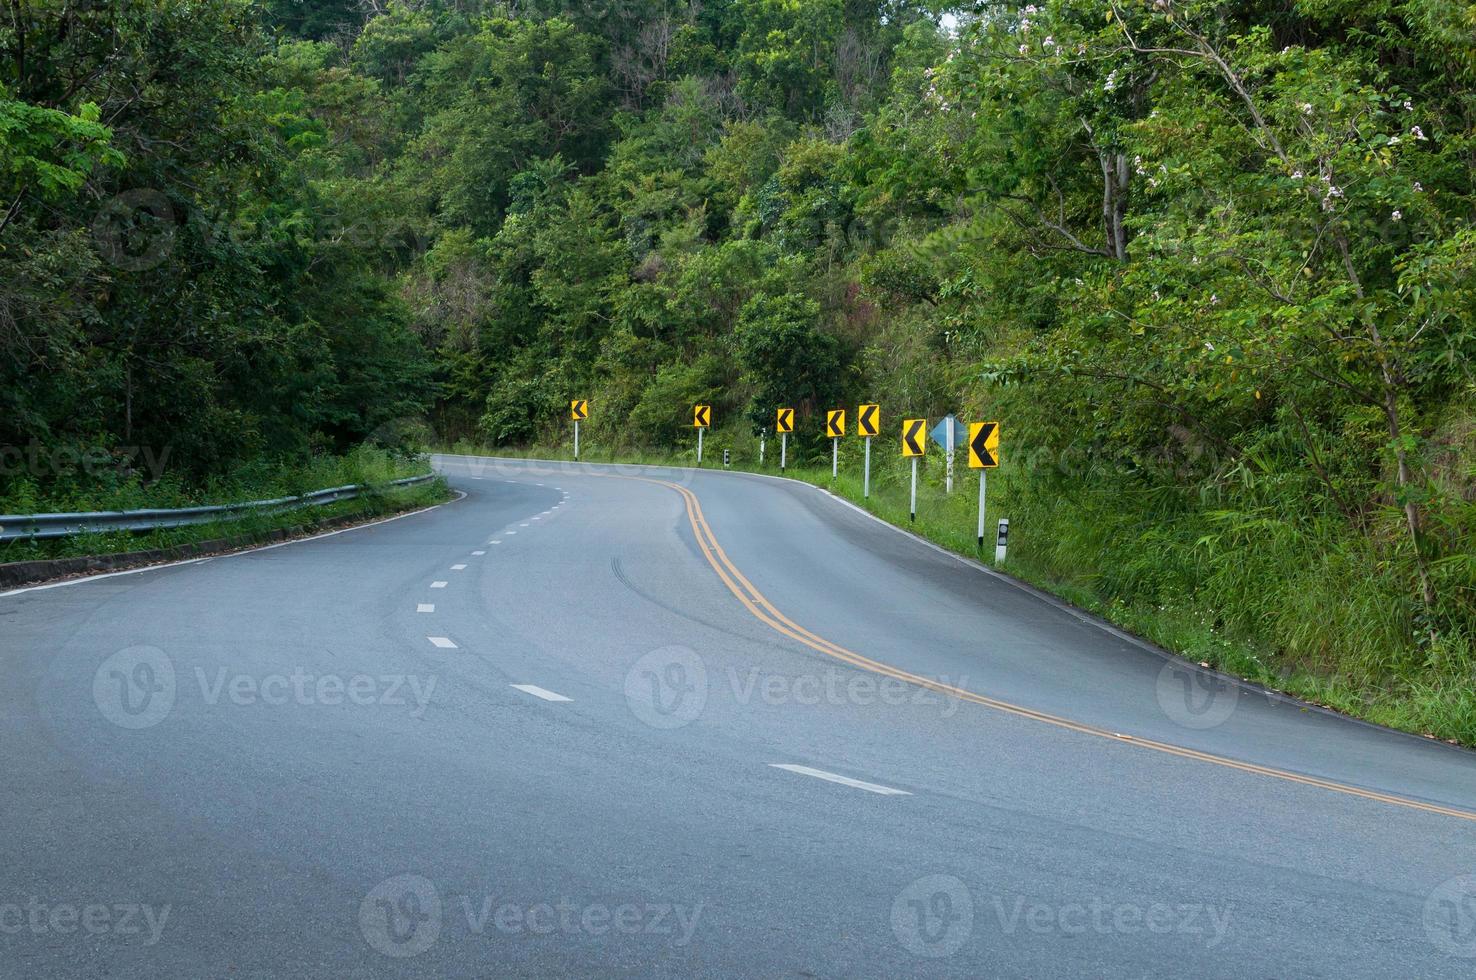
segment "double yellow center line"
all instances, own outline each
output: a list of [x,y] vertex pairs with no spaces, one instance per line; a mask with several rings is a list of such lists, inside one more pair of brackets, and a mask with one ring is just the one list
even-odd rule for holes
[[778,632],[814,650],[863,669],[965,701],[1038,722],[1127,745],[1380,802],[1476,822],[1475,813],[1269,767],[1257,765],[1180,746],[1126,735],[1030,709],[917,675],[855,653],[808,630],[786,617],[750,582],[724,552],[704,517],[697,495],[677,483],[642,477],[625,477],[670,488],[682,496],[699,548],[726,587],[756,618]]

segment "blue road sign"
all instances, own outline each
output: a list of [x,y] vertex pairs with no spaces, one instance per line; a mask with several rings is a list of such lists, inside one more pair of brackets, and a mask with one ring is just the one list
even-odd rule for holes
[[956,449],[965,446],[968,440],[967,426],[958,420],[954,415],[950,414],[944,418],[932,429],[930,436],[938,445],[946,449],[948,445],[948,426],[953,426],[953,444]]

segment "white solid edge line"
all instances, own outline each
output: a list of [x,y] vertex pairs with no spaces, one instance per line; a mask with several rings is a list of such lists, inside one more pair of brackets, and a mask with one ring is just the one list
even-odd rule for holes
[[465,499],[467,495],[460,491],[454,491],[457,495],[453,500],[371,522],[300,538],[202,557],[150,565],[129,569],[22,587],[0,593],[0,599],[31,592],[62,588],[102,580],[160,570],[204,563],[217,559],[227,559],[305,543],[375,527],[429,512]]
[[522,684],[512,684],[511,687],[550,702],[570,702],[572,699],[534,685]]
[[438,648],[445,649],[458,649],[457,644],[447,637],[435,636],[427,636],[428,641]]
[[417,605],[417,613],[435,613],[435,604],[428,604],[422,603]]
[[824,780],[882,795],[912,795],[909,791],[888,787],[801,765],[770,763],[770,767],[779,769]]

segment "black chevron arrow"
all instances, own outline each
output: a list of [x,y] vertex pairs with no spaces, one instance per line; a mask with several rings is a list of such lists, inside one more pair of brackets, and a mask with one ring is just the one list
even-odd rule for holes
[[858,421],[858,430],[864,434],[875,435],[876,431],[875,419],[877,412],[877,406],[866,406],[862,411]]
[[924,427],[925,420],[914,420],[912,424],[904,435],[904,439],[911,453],[915,455],[921,455],[924,451],[924,447],[918,442],[918,438],[921,434]]
[[997,461],[987,447],[987,443],[997,427],[995,423],[982,423],[970,444],[970,448],[973,453],[981,462],[984,467],[992,467],[997,465]]

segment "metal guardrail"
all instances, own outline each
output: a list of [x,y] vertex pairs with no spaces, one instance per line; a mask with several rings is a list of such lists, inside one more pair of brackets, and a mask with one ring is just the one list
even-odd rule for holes
[[[27,515],[0,515],[0,542],[35,539],[51,539],[91,533],[142,532],[242,518],[252,513],[299,509],[356,498],[377,487],[366,485],[347,485],[294,496],[231,504],[172,509],[156,509],[108,512],[85,512]],[[388,482],[384,487],[398,487],[422,484],[435,479],[435,473]]]

